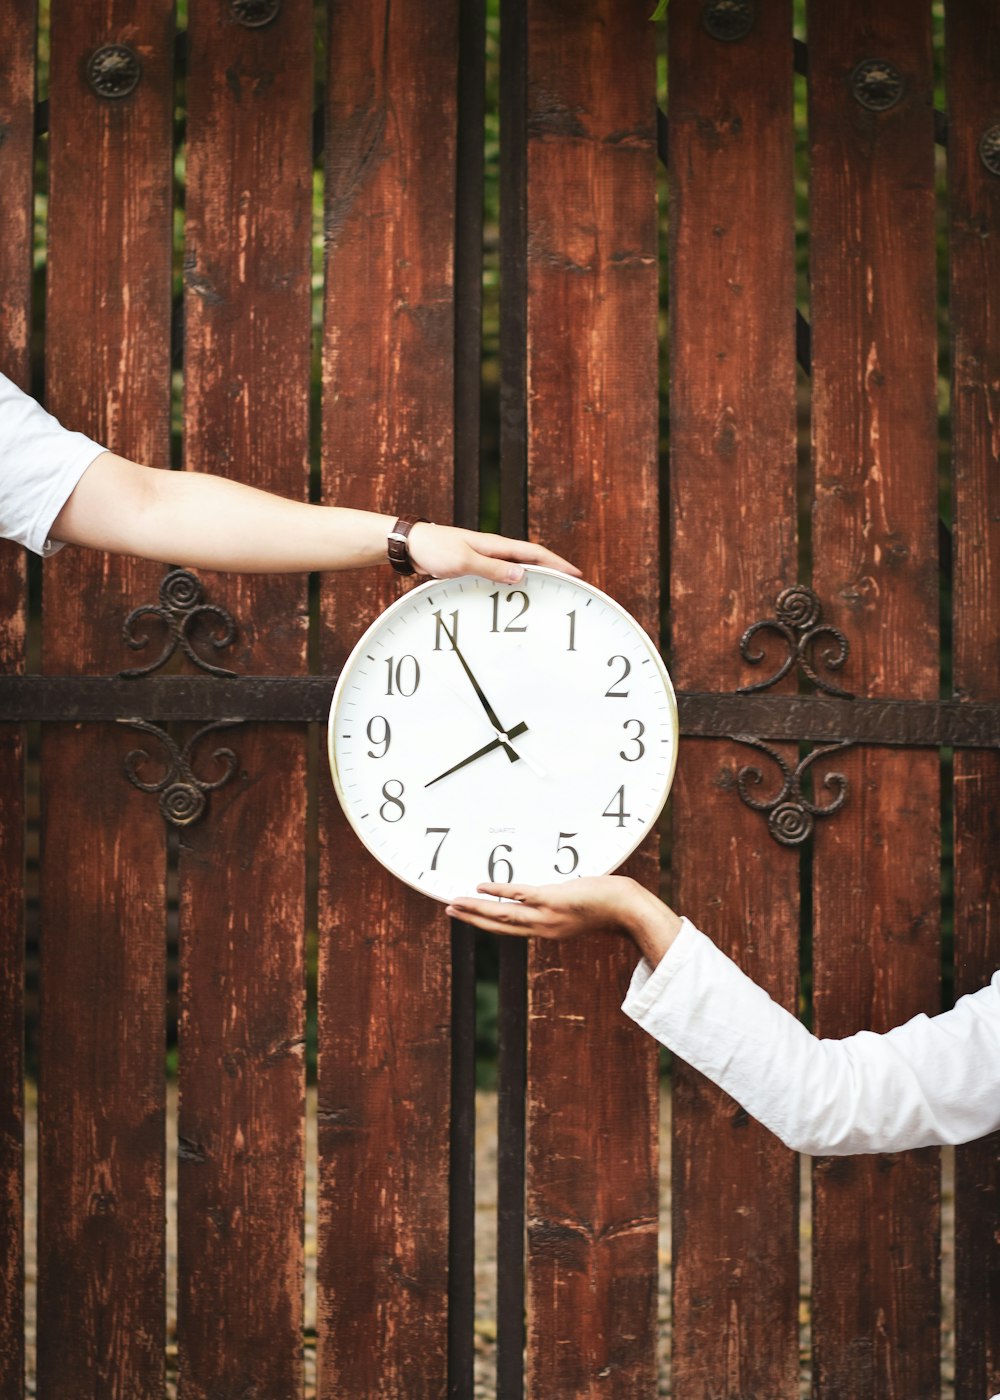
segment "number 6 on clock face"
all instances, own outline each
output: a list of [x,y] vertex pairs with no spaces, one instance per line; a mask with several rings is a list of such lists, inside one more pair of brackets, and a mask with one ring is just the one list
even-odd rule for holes
[[390,871],[415,888],[443,902],[489,879],[542,884],[615,870],[653,827],[669,792],[677,756],[678,723],[675,696],[662,660],[642,628],[618,603],[591,585],[551,570],[529,565],[520,584],[506,588],[476,577],[429,581],[398,598],[366,631],[345,664],[331,706],[327,745],[337,795],[357,836]]

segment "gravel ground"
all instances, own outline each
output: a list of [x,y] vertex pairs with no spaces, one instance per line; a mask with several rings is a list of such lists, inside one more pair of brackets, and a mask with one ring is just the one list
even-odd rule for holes
[[[476,1173],[475,1400],[495,1400],[496,1094],[477,1094]],[[670,1110],[669,1095],[663,1094],[661,1113],[661,1222],[659,1244],[660,1276],[658,1319],[659,1397],[670,1395],[670,1246],[668,1225],[670,1212],[669,1145]],[[305,1342],[305,1400],[315,1400],[316,1251],[316,1189],[315,1096],[310,1093],[310,1109],[307,1120]],[[953,1400],[954,1322],[953,1195],[953,1152],[943,1151],[943,1310],[942,1335],[943,1369],[941,1400]],[[34,1094],[27,1094],[26,1133],[27,1164],[26,1227],[28,1396],[35,1396],[35,1315],[36,1127]],[[807,1162],[803,1164],[801,1285],[800,1314],[801,1400],[809,1400],[809,1308],[811,1225]],[[167,1400],[175,1400],[176,1236],[176,1157],[170,1154],[167,1173],[168,1241],[168,1377]],[[169,1107],[171,1124],[175,1114],[175,1096],[171,1093]]]

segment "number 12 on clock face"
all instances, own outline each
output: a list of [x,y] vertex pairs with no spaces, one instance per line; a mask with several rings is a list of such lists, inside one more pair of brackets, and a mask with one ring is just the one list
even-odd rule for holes
[[678,728],[676,700],[663,661],[639,624],[612,598],[586,583],[544,568],[529,566],[521,583],[509,588],[471,577],[427,582],[399,598],[367,629],[344,666],[331,706],[328,741],[331,770],[339,799],[355,832],[375,856],[400,879],[442,902],[485,881],[544,883],[609,872],[619,866],[653,826],[668,795],[676,763]]

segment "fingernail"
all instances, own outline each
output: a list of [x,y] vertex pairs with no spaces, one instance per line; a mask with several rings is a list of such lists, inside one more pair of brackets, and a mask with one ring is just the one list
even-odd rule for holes
[[506,581],[510,583],[518,583],[524,578],[524,570],[522,566],[513,565],[508,568],[506,575]]

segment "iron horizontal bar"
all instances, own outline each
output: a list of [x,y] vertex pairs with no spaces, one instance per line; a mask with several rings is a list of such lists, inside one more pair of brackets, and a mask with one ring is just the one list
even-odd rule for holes
[[106,722],[136,717],[157,721],[210,721],[233,717],[248,721],[299,723],[326,720],[337,676],[268,677],[154,676],[135,678],[25,675],[0,677],[0,722]]
[[921,701],[845,698],[817,694],[800,696],[679,693],[680,732],[686,737],[719,737],[746,734],[773,741],[848,742],[879,746],[1000,748],[1000,704],[947,701]]
[[[288,723],[326,722],[337,676],[263,677],[154,676],[138,678],[27,675],[0,677],[0,722],[108,722],[137,716],[149,720],[207,722],[236,717],[246,721]],[[821,695],[750,695],[682,692],[677,695],[682,737],[717,738],[746,733],[771,741],[849,742],[891,746],[1000,748],[1000,703],[850,699]]]

